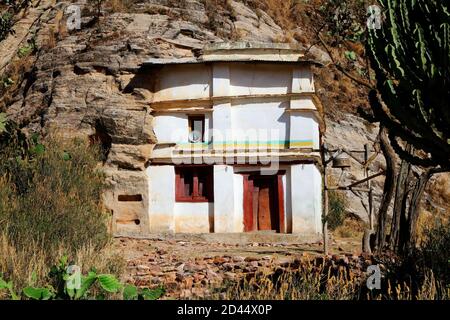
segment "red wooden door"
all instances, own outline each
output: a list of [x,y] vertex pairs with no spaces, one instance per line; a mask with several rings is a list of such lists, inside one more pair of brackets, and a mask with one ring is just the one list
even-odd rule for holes
[[258,181],[259,186],[259,190],[257,191],[258,197],[258,213],[257,217],[258,221],[258,230],[271,230],[274,223],[272,220],[273,203],[272,205],[273,200],[271,196],[271,190],[269,181]]
[[275,230],[279,232],[284,232],[284,199],[281,175],[277,176],[263,176],[256,174],[246,174],[244,177],[244,204],[244,231],[269,230]]

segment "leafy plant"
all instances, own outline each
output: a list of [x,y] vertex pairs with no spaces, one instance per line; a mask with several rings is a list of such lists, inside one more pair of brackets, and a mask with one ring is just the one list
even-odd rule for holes
[[[53,266],[48,274],[47,285],[43,286],[35,286],[36,279],[34,275],[31,284],[22,289],[21,297],[14,292],[12,281],[7,282],[0,277],[0,290],[6,289],[13,300],[18,300],[25,298],[35,300],[65,300],[104,299],[110,294],[122,292],[123,300],[158,300],[165,292],[163,287],[152,289],[147,288],[139,289],[132,285],[123,285],[114,275],[108,274],[99,274],[94,270],[89,271],[86,275],[81,275],[80,287],[76,288],[69,286],[71,275],[67,272],[68,260],[67,256],[63,256],[60,260],[58,264]],[[96,289],[94,294],[93,292],[94,287]]]
[[327,220],[328,226],[331,230],[335,230],[338,227],[342,225],[345,219],[346,215],[346,208],[348,204],[348,201],[344,193],[337,191],[329,191],[328,194],[329,196],[328,201],[329,207],[329,211],[327,216]]
[[20,299],[16,293],[14,292],[13,285],[12,281],[6,282],[0,275],[0,291],[6,289],[11,297],[12,300],[18,300]]
[[353,51],[345,51],[344,54],[347,59],[351,61],[356,61],[356,53]]
[[126,300],[156,300],[160,298],[160,297],[164,295],[165,291],[163,287],[161,287],[154,289],[145,288],[143,289],[139,289],[135,286],[131,285],[126,285],[123,291],[123,299]]

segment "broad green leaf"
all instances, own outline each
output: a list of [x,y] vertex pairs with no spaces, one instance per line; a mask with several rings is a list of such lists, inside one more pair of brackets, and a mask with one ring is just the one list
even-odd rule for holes
[[87,276],[83,277],[82,278],[81,282],[81,286],[79,290],[77,290],[76,294],[75,299],[79,299],[83,297],[94,283],[97,279],[97,274],[94,272],[89,272]]
[[126,300],[136,300],[138,297],[138,291],[136,287],[137,286],[130,285],[126,285],[123,291],[123,299]]
[[107,274],[102,274],[98,276],[98,280],[100,285],[105,291],[113,293],[117,292],[121,287],[121,283],[117,280],[115,276]]
[[51,291],[47,288],[41,288],[27,287],[23,289],[23,294],[24,292],[25,296],[31,299],[38,300],[48,300],[52,298],[53,296]]
[[160,298],[165,292],[164,288],[160,287],[159,288],[153,289],[144,288],[141,293],[140,296],[143,300],[156,300]]
[[6,281],[1,278],[0,279],[0,290],[3,289],[9,289],[8,283]]

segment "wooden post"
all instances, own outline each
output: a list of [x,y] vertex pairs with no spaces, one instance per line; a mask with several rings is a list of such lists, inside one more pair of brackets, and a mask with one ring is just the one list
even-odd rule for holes
[[[373,196],[371,180],[367,180],[367,187],[369,191],[368,194],[368,208],[369,222],[369,226],[370,230],[373,230]],[[364,158],[365,174],[365,178],[368,178],[369,176],[368,162],[369,156],[369,144],[365,144],[364,147]]]
[[328,231],[327,226],[328,204],[328,187],[326,169],[327,165],[325,162],[325,153],[323,153],[323,166],[324,164],[323,171],[324,176],[323,178],[324,184],[323,182],[324,188],[324,202],[323,211],[324,209],[323,216],[323,224],[322,222],[323,227],[322,231],[323,235],[323,247],[324,255],[328,255],[328,249],[329,251],[328,242]]

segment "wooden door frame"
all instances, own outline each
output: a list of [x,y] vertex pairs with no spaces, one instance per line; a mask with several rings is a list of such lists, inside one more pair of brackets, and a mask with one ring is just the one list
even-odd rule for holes
[[[259,171],[255,172],[245,172],[241,173],[243,177],[243,198],[244,228],[244,232],[257,231],[257,221],[255,221],[253,206],[253,196],[254,186],[253,181],[249,176],[256,175],[260,175]],[[284,199],[283,176],[287,172],[283,171],[278,171],[277,174],[273,175],[276,185],[275,191],[277,195],[278,215],[279,220],[277,233],[285,233],[285,220]]]

